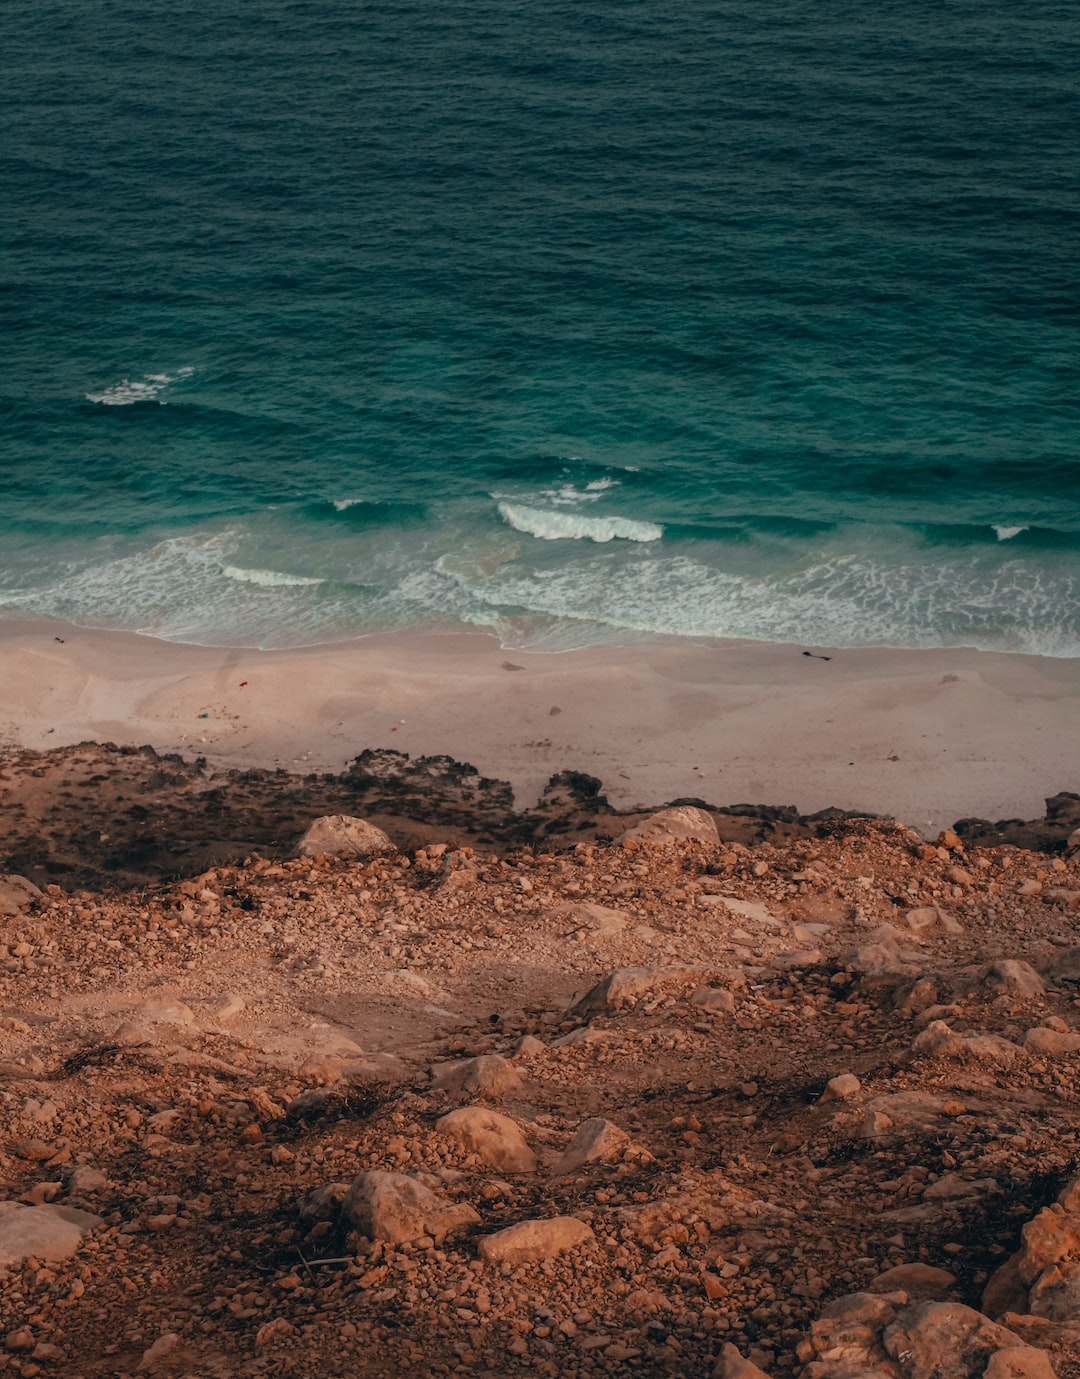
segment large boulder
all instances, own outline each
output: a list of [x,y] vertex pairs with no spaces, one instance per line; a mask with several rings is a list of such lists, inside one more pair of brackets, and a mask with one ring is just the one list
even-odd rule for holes
[[523,1075],[508,1059],[496,1054],[488,1054],[461,1061],[439,1065],[432,1069],[433,1087],[451,1094],[477,1095],[496,1099],[520,1089],[523,1084]]
[[103,1224],[103,1217],[68,1206],[47,1205],[25,1206],[9,1201],[0,1202],[0,1267],[17,1267],[29,1256],[44,1262],[64,1260],[74,1254],[86,1234]]
[[580,1124],[574,1136],[554,1166],[555,1175],[569,1174],[591,1162],[605,1162],[620,1158],[630,1143],[628,1134],[610,1121],[595,1116]]
[[690,841],[705,844],[718,845],[720,840],[717,828],[712,816],[706,810],[693,806],[677,806],[657,812],[622,834],[618,841],[623,844],[629,843],[644,846],[668,846],[681,841]]
[[905,1309],[883,1333],[882,1341],[885,1351],[900,1363],[905,1379],[976,1379],[983,1375],[989,1358],[997,1352],[1021,1345],[1020,1339],[1012,1332],[971,1308],[958,1303],[940,1302],[924,1302]]
[[935,1020],[917,1037],[913,1045],[914,1052],[919,1055],[969,1062],[1005,1069],[1012,1065],[1020,1051],[1017,1045],[1000,1036],[973,1032],[955,1032],[943,1020]]
[[478,1248],[479,1256],[487,1262],[516,1264],[555,1257],[594,1238],[592,1229],[584,1222],[574,1217],[565,1216],[523,1221],[481,1239]]
[[362,819],[344,815],[319,817],[312,823],[299,843],[297,851],[300,856],[366,857],[394,853],[398,850],[390,839],[382,830]]
[[1028,1030],[1024,1040],[1024,1048],[1033,1054],[1054,1059],[1071,1056],[1080,1052],[1080,1032],[1072,1031],[1064,1031],[1042,1027],[1036,1027]]
[[470,1106],[457,1109],[443,1116],[436,1122],[435,1129],[445,1138],[453,1140],[478,1157],[485,1165],[508,1172],[534,1172],[536,1167],[536,1158],[519,1126],[511,1118],[484,1107]]
[[481,1221],[477,1213],[469,1204],[452,1202],[408,1175],[373,1170],[361,1174],[351,1185],[342,1205],[342,1213],[354,1228],[369,1239],[399,1244],[430,1236],[438,1242],[446,1236]]

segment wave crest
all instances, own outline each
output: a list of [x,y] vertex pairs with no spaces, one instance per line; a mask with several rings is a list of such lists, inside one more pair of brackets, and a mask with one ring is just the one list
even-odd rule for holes
[[260,569],[249,569],[230,565],[222,566],[222,573],[229,578],[242,582],[267,587],[289,587],[316,586],[326,582],[322,578],[298,576],[272,570]]
[[86,393],[86,400],[94,403],[111,406],[131,405],[142,402],[153,402],[168,385],[191,376],[194,371],[192,367],[183,367],[175,374],[148,374],[141,380],[124,379],[99,393]]
[[587,539],[599,543],[605,543],[617,538],[641,542],[651,542],[663,538],[663,528],[658,524],[614,516],[600,517],[589,517],[576,513],[551,511],[503,501],[498,504],[499,515],[514,529],[544,540],[575,539]]

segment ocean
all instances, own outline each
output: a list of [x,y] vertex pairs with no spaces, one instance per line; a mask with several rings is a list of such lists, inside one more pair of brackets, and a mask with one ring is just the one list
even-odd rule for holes
[[45,0],[10,11],[5,22],[3,436],[0,464],[0,607],[193,643],[278,647],[354,637],[377,630],[491,627],[508,647],[555,651],[664,633],[838,646],[959,647],[1080,656],[1080,157],[1080,14],[1051,0],[889,0],[870,7],[845,0],[524,3],[520,0],[263,1]]

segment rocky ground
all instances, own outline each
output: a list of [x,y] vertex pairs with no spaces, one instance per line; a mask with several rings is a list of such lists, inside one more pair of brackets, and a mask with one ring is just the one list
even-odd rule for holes
[[[336,814],[359,815],[386,829],[406,851],[440,841],[462,843],[485,853],[523,844],[567,845],[613,839],[656,807],[618,811],[607,802],[600,779],[572,770],[556,773],[535,805],[517,810],[509,783],[480,776],[473,767],[445,756],[416,758],[391,750],[363,751],[341,773],[298,776],[279,770],[218,770],[206,762],[140,748],[88,743],[42,753],[0,743],[0,867],[66,888],[138,885],[168,876],[186,876],[251,855],[286,856],[314,818]],[[718,806],[699,799],[676,801],[709,809],[723,841],[751,844],[814,837],[822,822],[854,815],[831,809],[806,817],[792,805],[747,803]],[[968,843],[1059,850],[1080,823],[1080,795],[1064,792],[1048,799],[1046,815],[1037,821],[961,819],[953,827]]]
[[[946,832],[935,844],[882,820],[816,819],[750,845],[718,836],[715,816],[684,808],[658,820],[607,817],[608,843],[592,829],[471,846],[447,826],[390,835],[409,851],[335,858],[333,826],[313,856],[253,856],[177,880],[72,891],[47,880],[46,861],[64,855],[100,877],[88,843],[111,829],[85,810],[84,851],[44,849],[35,887],[8,878],[0,892],[0,1209],[0,1376],[136,1376],[516,1374],[841,1379],[1072,1379],[1080,1378],[1080,945],[1080,851],[1056,832],[1041,853]],[[56,763],[7,765],[41,783]]]

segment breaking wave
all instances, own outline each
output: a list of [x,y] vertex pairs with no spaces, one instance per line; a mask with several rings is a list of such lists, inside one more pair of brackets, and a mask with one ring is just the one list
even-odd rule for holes
[[505,522],[516,530],[544,540],[586,539],[599,543],[606,543],[618,539],[640,542],[652,542],[662,539],[663,527],[655,523],[614,516],[592,517],[565,511],[551,511],[503,501],[498,504],[498,511]]

